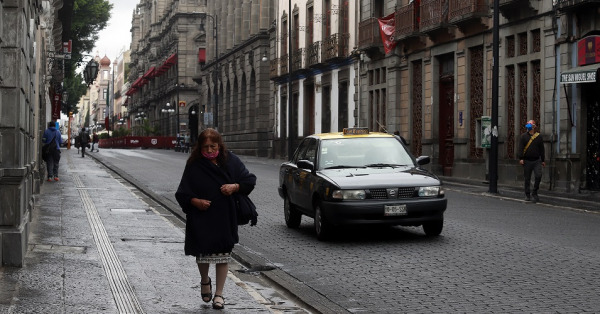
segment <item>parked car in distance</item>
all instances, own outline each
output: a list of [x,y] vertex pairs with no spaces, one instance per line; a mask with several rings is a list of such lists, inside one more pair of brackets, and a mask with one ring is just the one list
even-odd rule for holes
[[401,141],[400,137],[385,133],[369,132],[368,128],[349,128],[339,133],[314,134],[303,139],[289,162],[284,162],[280,167],[278,192],[284,201],[284,215],[286,225],[290,228],[299,228],[302,215],[314,218],[314,227],[318,240],[325,240],[333,234],[337,225],[370,224],[416,226],[421,226],[427,236],[438,236],[442,231],[447,202],[440,178],[421,167],[431,161],[426,155],[415,158]]

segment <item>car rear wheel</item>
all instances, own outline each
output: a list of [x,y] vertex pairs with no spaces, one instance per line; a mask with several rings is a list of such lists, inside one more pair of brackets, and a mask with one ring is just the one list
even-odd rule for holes
[[322,210],[319,204],[318,203],[315,207],[315,211],[314,224],[318,240],[323,241],[329,239],[331,235],[333,227],[329,222],[327,222],[323,216]]
[[284,198],[284,212],[285,220],[287,227],[292,228],[297,228],[300,226],[302,214],[297,210],[294,207],[291,203],[289,199],[289,195]]
[[443,227],[443,220],[438,220],[436,221],[431,221],[423,224],[423,227],[422,225],[424,231],[427,236],[437,236],[441,234]]

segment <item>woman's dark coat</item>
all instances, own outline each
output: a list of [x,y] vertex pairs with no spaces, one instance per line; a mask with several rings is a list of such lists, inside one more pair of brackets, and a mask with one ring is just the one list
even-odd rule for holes
[[[202,157],[186,165],[181,181],[175,196],[186,216],[185,255],[198,256],[202,254],[221,253],[231,252],[235,243],[239,241],[237,220],[234,196],[225,196],[219,191],[222,184],[237,183],[241,186],[239,192],[248,195],[253,189],[256,183],[256,176],[248,171],[240,159],[230,151],[225,165],[220,167]],[[212,201],[210,206],[205,212],[191,205],[191,198],[205,199]]]

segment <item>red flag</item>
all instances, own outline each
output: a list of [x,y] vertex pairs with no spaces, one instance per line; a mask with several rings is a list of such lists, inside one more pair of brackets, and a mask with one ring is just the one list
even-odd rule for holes
[[378,18],[380,32],[382,40],[385,53],[388,54],[394,49],[397,43],[394,39],[395,23],[395,13],[394,13],[382,18]]

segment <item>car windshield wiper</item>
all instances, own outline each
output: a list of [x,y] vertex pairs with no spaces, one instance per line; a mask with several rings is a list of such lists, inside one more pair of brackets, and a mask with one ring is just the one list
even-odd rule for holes
[[376,163],[372,164],[364,165],[367,167],[393,167],[391,168],[403,166],[405,165],[396,164],[380,163],[379,163]]
[[342,165],[334,165],[336,166],[332,166],[323,168],[324,169],[336,169],[353,168],[367,168],[364,166],[360,166]]

